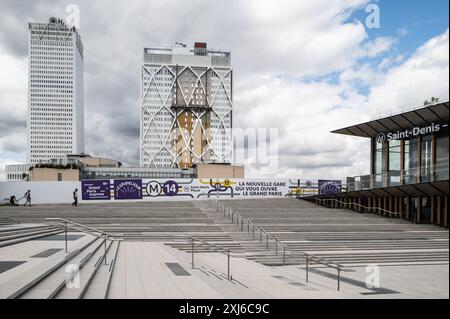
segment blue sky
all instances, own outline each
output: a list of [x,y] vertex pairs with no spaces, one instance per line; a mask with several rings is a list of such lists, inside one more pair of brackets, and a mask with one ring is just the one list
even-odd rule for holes
[[[395,64],[399,64],[407,59],[422,45],[430,39],[444,32],[448,28],[449,22],[448,9],[449,11],[449,0],[431,0],[427,1],[421,0],[380,0],[370,2],[378,5],[380,14],[380,28],[365,28],[370,39],[374,39],[378,37],[390,37],[395,39],[395,42],[391,49],[374,57],[361,59],[361,63],[365,63],[375,68],[385,57],[404,56]],[[349,21],[355,19],[365,24],[368,13],[363,9],[354,12]],[[366,95],[370,93],[370,85],[363,83],[355,84],[355,88],[361,94]],[[331,83],[337,83],[339,72],[326,76]],[[307,76],[304,80],[310,80]]]
[[[380,29],[368,29],[367,31],[370,36],[393,36],[399,38],[396,48],[401,52],[405,54],[410,54],[427,40],[437,35],[442,33],[448,28],[449,22],[449,0],[442,0],[382,0],[376,2],[380,9]],[[355,16],[361,21],[365,21],[366,14],[364,10],[355,12]],[[406,30],[406,34],[401,37],[401,30]]]

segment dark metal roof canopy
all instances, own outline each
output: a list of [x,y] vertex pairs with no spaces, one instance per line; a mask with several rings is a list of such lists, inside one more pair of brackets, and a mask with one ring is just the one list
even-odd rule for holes
[[430,125],[433,123],[441,123],[443,122],[448,123],[449,119],[449,101],[444,102],[399,114],[363,123],[332,131],[331,133],[343,134],[348,135],[371,138],[371,137],[375,137],[380,133],[384,133],[402,130],[410,129],[413,127],[421,127]]
[[449,196],[449,180],[441,180],[443,181],[428,182],[405,185],[387,187],[370,189],[371,190],[361,190],[338,193],[334,195],[315,195],[309,197],[311,198],[359,198],[366,197],[370,198],[387,197],[410,197],[433,196]]

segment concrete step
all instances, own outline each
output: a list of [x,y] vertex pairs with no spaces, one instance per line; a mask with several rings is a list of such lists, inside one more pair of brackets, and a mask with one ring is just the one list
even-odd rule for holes
[[15,244],[45,237],[52,235],[58,234],[64,232],[61,230],[56,229],[56,230],[40,232],[40,233],[32,235],[28,235],[22,236],[18,238],[2,241],[0,241],[0,247],[3,247]]
[[116,260],[120,244],[120,241],[114,241],[108,250],[106,257],[107,261],[107,265],[101,262],[95,275],[83,294],[82,295],[82,299],[106,299],[107,297],[108,291]]
[[77,266],[80,271],[83,267],[102,245],[104,240],[94,237],[87,246],[83,247],[76,255],[69,259],[68,259],[56,269],[25,292],[18,297],[21,299],[50,299],[55,297],[66,285],[66,283],[69,279],[69,274],[66,268],[69,265]]
[[[203,260],[202,254],[195,254],[195,267],[192,269],[191,258],[191,254],[185,253],[174,248],[170,248],[169,253],[173,255],[188,269],[190,268],[192,274],[200,278],[209,286],[218,292],[222,297],[227,299],[231,298],[235,299],[258,298],[264,298],[264,295],[259,294],[259,293],[244,286],[240,283],[236,282],[240,278],[234,278],[237,280],[228,280],[226,273],[210,266],[208,262]],[[213,253],[218,259],[223,259],[223,263],[226,264],[226,256],[218,253]]]
[[54,226],[47,225],[43,224],[41,225],[33,225],[21,227],[0,227],[0,238],[2,238],[6,236],[24,233],[24,232],[38,230],[52,229],[55,227]]
[[80,267],[79,276],[79,280],[80,286],[77,288],[73,288],[69,289],[67,286],[63,287],[55,297],[55,299],[80,299],[83,295],[89,286],[97,271],[101,265],[108,266],[108,264],[104,264],[105,260],[105,256],[109,250],[112,244],[112,241],[106,241],[106,254],[105,251],[105,242],[103,239],[101,246],[93,253],[90,256],[86,263]]
[[81,239],[80,243],[73,247],[69,253],[62,251],[55,253],[34,267],[4,282],[0,286],[0,299],[8,299],[17,298],[59,268],[75,257],[96,239],[94,236],[88,235]]
[[30,236],[37,235],[54,231],[60,231],[60,229],[55,227],[44,227],[46,228],[33,229],[17,231],[14,233],[10,234],[6,234],[0,235],[0,243],[6,241],[24,237],[28,237]]

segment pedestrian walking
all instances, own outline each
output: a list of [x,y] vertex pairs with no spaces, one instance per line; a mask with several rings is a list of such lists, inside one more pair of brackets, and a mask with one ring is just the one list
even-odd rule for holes
[[30,208],[31,206],[31,191],[29,190],[28,189],[24,195],[24,199],[25,197],[26,201],[24,205],[25,206],[27,206],[27,203]]
[[73,195],[74,203],[73,201],[72,206],[77,206],[78,202],[78,189],[76,189],[73,191]]

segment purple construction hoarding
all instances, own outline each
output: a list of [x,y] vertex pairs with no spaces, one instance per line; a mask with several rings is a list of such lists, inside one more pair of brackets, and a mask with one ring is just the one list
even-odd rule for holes
[[114,194],[116,200],[129,199],[142,199],[142,179],[122,179],[120,180],[114,180]]
[[87,181],[81,181],[82,187],[82,200],[108,200],[111,198],[110,191],[110,184],[109,180],[89,180]]
[[340,180],[318,180],[318,184],[319,192],[320,195],[333,195],[341,191],[342,183]]

